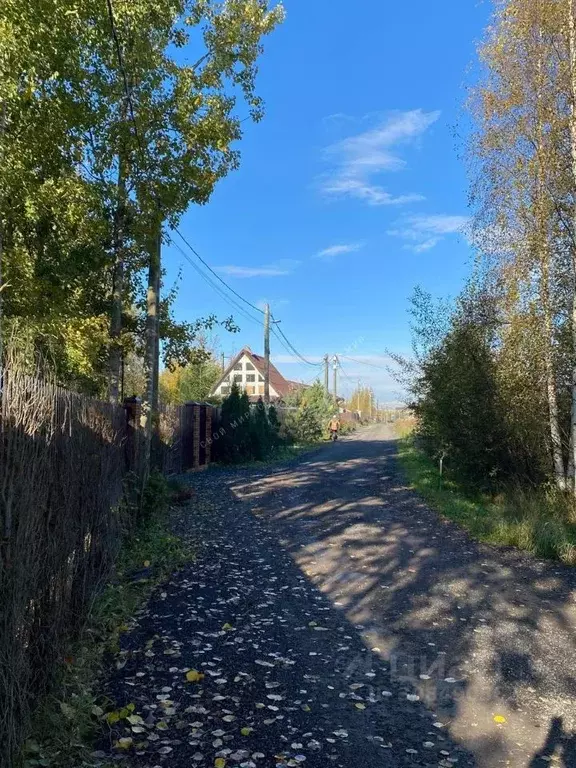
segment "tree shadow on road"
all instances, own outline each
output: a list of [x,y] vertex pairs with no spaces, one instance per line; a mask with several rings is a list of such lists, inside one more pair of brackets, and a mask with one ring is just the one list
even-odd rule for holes
[[[378,648],[396,676],[411,681],[423,701],[441,717],[463,726],[482,766],[514,757],[514,722],[530,712],[531,726],[523,735],[523,759],[512,764],[525,765],[542,741],[538,728],[531,728],[535,717],[541,725],[561,716],[573,717],[576,682],[570,661],[576,652],[576,613],[572,599],[576,586],[576,570],[551,562],[542,562],[516,551],[496,549],[472,542],[459,527],[438,517],[406,486],[394,460],[396,448],[394,440],[359,439],[328,446],[305,461],[266,472],[239,472],[229,483],[236,494],[250,502],[254,513],[268,521],[302,570],[363,633],[366,642]],[[510,726],[509,733],[493,720],[504,712]]]
[[542,768],[546,765],[549,765],[553,757],[556,757],[555,763],[566,768],[574,768],[576,765],[576,734],[565,732],[563,725],[563,719],[560,717],[554,717],[551,722],[545,743],[541,749],[534,755],[529,765],[529,768]]

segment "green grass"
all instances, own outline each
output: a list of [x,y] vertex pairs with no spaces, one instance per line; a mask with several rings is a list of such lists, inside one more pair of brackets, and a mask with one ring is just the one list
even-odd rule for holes
[[[127,536],[119,556],[113,577],[94,601],[79,642],[70,648],[53,691],[39,705],[34,715],[32,732],[24,750],[24,768],[43,766],[50,768],[109,768],[109,764],[93,754],[93,744],[97,733],[102,729],[106,713],[116,709],[115,702],[102,697],[98,692],[100,680],[111,663],[123,662],[120,654],[120,635],[130,629],[133,617],[139,608],[146,603],[155,587],[165,581],[176,570],[194,559],[192,544],[172,534],[170,529],[169,506],[181,489],[154,475],[148,486],[144,510],[145,522]],[[136,581],[134,574],[145,569]]]
[[399,459],[410,485],[444,517],[462,526],[475,538],[494,545],[512,546],[529,552],[539,557],[555,559],[570,565],[576,565],[576,509],[573,499],[550,488],[538,490],[513,489],[495,496],[481,495],[471,495],[451,479],[445,477],[441,484],[437,465],[416,447],[413,437],[407,436],[399,441]]
[[298,457],[306,452],[316,449],[326,442],[322,440],[318,442],[296,444],[279,446],[270,453],[265,459],[259,460],[255,459],[234,463],[214,462],[209,465],[209,469],[244,469],[271,466],[285,462]]

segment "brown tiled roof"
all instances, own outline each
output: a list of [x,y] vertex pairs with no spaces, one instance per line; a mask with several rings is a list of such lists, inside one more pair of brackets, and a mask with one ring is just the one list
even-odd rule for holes
[[[303,386],[296,382],[285,379],[275,366],[270,361],[270,385],[281,399],[291,392]],[[230,363],[220,380],[214,385],[213,390],[217,389],[224,379],[233,371],[234,367],[240,358],[245,354],[253,364],[260,375],[264,376],[265,368],[265,358],[252,352],[249,347],[244,347],[235,357]]]

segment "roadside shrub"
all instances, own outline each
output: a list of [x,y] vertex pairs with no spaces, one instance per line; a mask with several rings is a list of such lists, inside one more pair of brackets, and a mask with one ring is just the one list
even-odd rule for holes
[[170,487],[165,477],[159,471],[152,471],[142,495],[140,510],[140,518],[144,524],[149,521],[156,515],[164,513],[168,506],[170,495]]
[[468,486],[459,484],[450,473],[442,479],[439,474],[437,463],[431,460],[418,446],[418,442],[412,436],[401,439],[399,456],[409,482],[428,502],[444,516],[455,521],[477,538],[495,545],[512,546],[529,552],[539,557],[557,559],[568,565],[576,565],[576,526],[574,500],[552,487],[530,488],[504,486],[497,494],[472,492]]
[[317,442],[325,436],[329,420],[335,410],[334,402],[319,382],[315,382],[311,387],[298,391],[294,396],[292,400],[297,409],[288,419],[286,425],[286,430],[292,442],[307,443]]
[[267,410],[261,398],[254,407],[251,407],[246,393],[240,391],[237,385],[233,384],[230,395],[223,400],[222,407],[221,427],[222,431],[212,445],[214,461],[231,464],[255,460],[262,461],[270,457],[282,442],[277,414],[273,406]]

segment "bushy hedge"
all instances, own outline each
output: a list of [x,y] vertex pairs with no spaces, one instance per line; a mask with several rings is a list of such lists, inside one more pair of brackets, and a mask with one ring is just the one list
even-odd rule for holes
[[315,382],[311,387],[295,392],[291,399],[291,403],[297,409],[289,414],[284,427],[287,436],[293,442],[309,444],[319,441],[327,434],[328,424],[332,415],[337,410],[332,399],[326,392],[320,382]]
[[260,461],[270,457],[283,441],[280,435],[280,427],[275,407],[271,406],[267,410],[261,398],[252,409],[246,392],[241,392],[237,385],[233,384],[230,394],[222,401],[221,424],[218,439],[213,440],[212,453],[214,461],[231,464],[255,460]]

